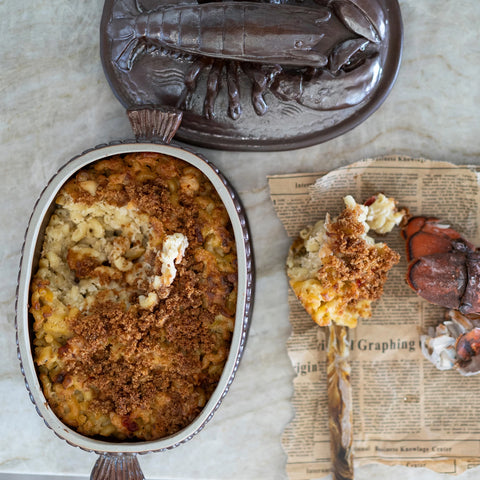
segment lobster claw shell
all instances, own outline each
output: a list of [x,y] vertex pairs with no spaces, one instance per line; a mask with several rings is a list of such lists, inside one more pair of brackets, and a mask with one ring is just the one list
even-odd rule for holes
[[460,301],[465,291],[468,276],[466,264],[466,255],[459,252],[453,252],[451,253],[442,253],[424,256],[417,259],[410,264],[407,273],[407,282],[416,292],[419,296],[434,304],[448,308],[459,309],[461,304]]
[[373,2],[366,0],[334,0],[332,4],[336,13],[343,23],[355,33],[362,36],[372,42],[378,44],[385,38],[385,19],[383,11],[381,9],[373,7]]
[[406,253],[408,261],[427,255],[438,253],[446,253],[455,250],[474,251],[475,247],[461,236],[457,231],[447,225],[439,223],[438,219],[434,217],[427,217],[417,216],[410,219],[402,231],[402,235],[406,242]]
[[407,272],[407,283],[415,290],[417,294],[431,303],[451,309],[459,310],[463,314],[480,313],[480,252],[463,252],[455,249],[454,251],[423,256],[411,262]]
[[407,243],[407,260],[409,261],[436,253],[449,253],[452,249],[452,241],[449,237],[437,235],[430,232],[421,231],[416,233],[411,237],[409,239]]

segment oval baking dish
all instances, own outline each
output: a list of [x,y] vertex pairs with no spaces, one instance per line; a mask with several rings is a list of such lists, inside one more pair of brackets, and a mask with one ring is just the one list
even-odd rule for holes
[[[115,478],[116,472],[130,475],[130,479],[142,479],[143,475],[135,454],[161,451],[173,448],[187,441],[200,431],[213,416],[232,383],[244,349],[251,317],[254,285],[253,280],[254,271],[251,243],[245,212],[235,192],[223,175],[207,160],[182,148],[169,145],[150,143],[119,143],[96,147],[74,158],[58,171],[45,188],[35,206],[26,232],[20,268],[17,291],[16,320],[18,354],[27,389],[38,413],[56,434],[73,446],[100,454],[91,478]],[[33,334],[32,319],[29,313],[29,290],[31,281],[38,264],[43,241],[44,232],[54,208],[56,195],[65,183],[77,172],[84,167],[112,156],[138,152],[151,152],[165,154],[188,163],[202,172],[215,188],[227,211],[231,222],[237,251],[238,289],[234,329],[229,353],[218,384],[200,414],[186,427],[170,436],[151,441],[108,441],[84,436],[67,426],[56,416],[45,397],[37,374],[33,356]]]

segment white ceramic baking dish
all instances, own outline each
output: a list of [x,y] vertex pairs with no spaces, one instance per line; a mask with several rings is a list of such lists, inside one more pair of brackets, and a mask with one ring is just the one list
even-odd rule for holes
[[[18,355],[28,391],[38,413],[56,434],[73,446],[100,454],[92,473],[91,479],[122,479],[139,480],[144,478],[137,459],[136,454],[162,451],[173,448],[187,441],[203,429],[220,405],[234,378],[245,346],[252,309],[254,285],[254,269],[251,242],[245,213],[237,195],[222,174],[207,160],[187,150],[171,145],[151,143],[120,143],[98,146],[74,158],[61,168],[44,189],[34,208],[25,236],[17,288],[16,320]],[[32,321],[29,314],[29,287],[32,275],[37,266],[44,232],[54,206],[54,199],[59,190],[72,175],[86,165],[113,155],[141,151],[167,154],[189,163],[203,172],[215,187],[228,212],[234,231],[238,260],[238,296],[234,331],[229,355],[218,385],[202,412],[190,425],[172,436],[149,442],[111,442],[89,438],[79,434],[61,422],[53,412],[43,394],[32,356]]]

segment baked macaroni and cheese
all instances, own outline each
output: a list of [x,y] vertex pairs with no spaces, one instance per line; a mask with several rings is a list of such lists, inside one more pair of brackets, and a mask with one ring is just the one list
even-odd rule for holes
[[214,187],[203,173],[186,162],[165,155],[153,153],[136,153],[105,159],[82,169],[62,187],[56,199],[56,207],[47,226],[38,270],[31,283],[31,313],[34,319],[34,355],[44,393],[50,406],[62,421],[82,434],[121,440],[153,440],[175,433],[192,422],[201,411],[218,382],[228,355],[234,324],[237,289],[237,269],[235,241],[228,214]]
[[357,204],[351,195],[344,198],[346,209],[336,218],[332,219],[328,214],[325,221],[321,221],[302,230],[290,248],[287,260],[287,273],[293,290],[315,322],[322,326],[333,323],[352,328],[356,326],[359,317],[368,318],[371,314],[371,302],[381,297],[388,272],[399,260],[399,255],[382,242],[377,243],[367,234],[370,229],[381,234],[387,233],[404,218],[405,211],[397,211],[394,200],[379,193],[364,205]]

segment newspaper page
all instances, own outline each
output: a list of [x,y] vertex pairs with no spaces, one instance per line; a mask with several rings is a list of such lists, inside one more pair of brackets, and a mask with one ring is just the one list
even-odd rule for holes
[[[422,356],[419,337],[429,327],[444,321],[445,309],[422,300],[406,283],[405,243],[398,227],[381,239],[402,255],[401,262],[390,271],[382,299],[374,302],[372,318],[360,319],[357,329],[350,329],[350,354],[353,401],[354,454],[356,466],[374,462],[429,468],[440,473],[457,474],[480,464],[480,375],[465,377],[454,370],[440,371]],[[443,162],[393,156],[365,160],[328,173],[323,172],[272,176],[268,178],[273,205],[289,236],[293,238],[307,225],[324,218],[328,211],[335,217],[344,208],[343,197],[349,193],[360,203],[379,192],[397,199],[399,207],[406,207],[412,215],[434,216],[451,225],[476,245],[480,245],[479,217],[480,183],[475,166],[459,166]],[[286,346],[295,372],[293,403],[296,415],[284,431],[282,442],[288,456],[287,472],[291,480],[306,480],[322,477],[330,473],[326,367],[327,340],[324,329],[315,324],[289,288],[289,303],[292,332]]]

